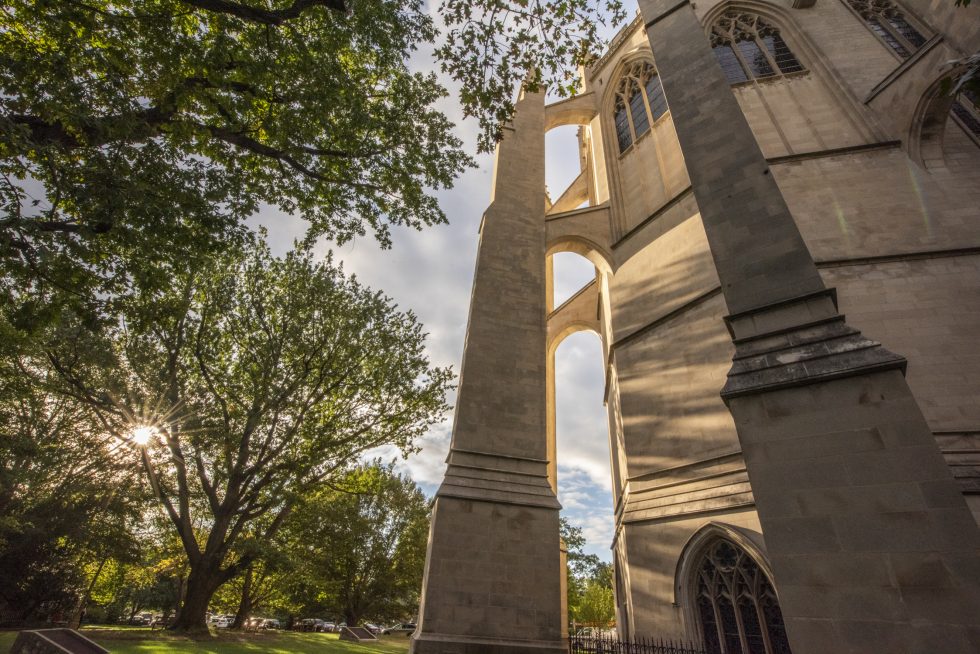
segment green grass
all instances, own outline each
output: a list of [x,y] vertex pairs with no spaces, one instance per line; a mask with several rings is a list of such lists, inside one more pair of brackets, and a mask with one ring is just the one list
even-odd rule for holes
[[[250,634],[223,632],[211,638],[192,639],[146,628],[95,628],[84,628],[82,633],[115,654],[400,654],[407,652],[409,639],[403,635],[382,636],[377,643],[363,644],[339,641],[336,634],[281,632]],[[16,637],[16,632],[0,632],[0,654],[8,652]]]

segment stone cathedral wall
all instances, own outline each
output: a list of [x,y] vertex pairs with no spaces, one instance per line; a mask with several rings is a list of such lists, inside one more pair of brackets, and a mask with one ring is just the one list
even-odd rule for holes
[[[980,148],[949,118],[944,142],[919,158],[920,125],[915,124],[929,91],[943,74],[941,63],[980,48],[980,8],[958,9],[947,3],[910,0],[902,4],[938,37],[904,64],[884,46],[842,0],[818,0],[811,8],[791,9],[789,2],[697,3],[695,12],[706,21],[733,7],[757,12],[776,26],[807,71],[780,79],[740,85],[733,90],[827,284],[837,288],[840,309],[851,325],[909,359],[908,381],[957,474],[969,489],[980,439],[980,225]],[[618,150],[612,114],[612,92],[625,65],[650,56],[642,24],[636,21],[616,38],[610,51],[584,74],[584,91],[594,93],[597,115],[590,123],[595,204],[609,203],[610,265],[606,301],[610,314],[603,338],[610,355],[607,389],[618,527],[613,548],[618,566],[617,591],[621,628],[625,634],[692,635],[691,617],[677,601],[674,573],[689,537],[705,525],[718,521],[741,529],[765,548],[732,419],[719,396],[734,350],[722,318],[727,312],[669,112],[622,154]],[[970,495],[975,516],[980,517],[980,495]]]

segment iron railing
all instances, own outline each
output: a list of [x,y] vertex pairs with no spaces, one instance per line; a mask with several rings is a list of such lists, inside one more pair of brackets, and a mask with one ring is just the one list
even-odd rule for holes
[[569,650],[571,654],[706,654],[704,648],[697,644],[681,641],[646,638],[639,638],[632,640],[622,640],[609,636],[573,636],[569,636]]

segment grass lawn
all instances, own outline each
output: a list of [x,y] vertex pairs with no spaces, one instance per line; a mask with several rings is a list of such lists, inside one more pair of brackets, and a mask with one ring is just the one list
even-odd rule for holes
[[[93,627],[83,629],[82,633],[105,647],[114,654],[340,654],[401,654],[407,651],[410,639],[403,635],[383,636],[376,643],[362,644],[339,641],[337,634],[282,632],[247,634],[223,632],[212,638],[195,640],[145,628],[132,628],[122,629]],[[7,654],[16,637],[16,632],[0,632],[0,654]]]

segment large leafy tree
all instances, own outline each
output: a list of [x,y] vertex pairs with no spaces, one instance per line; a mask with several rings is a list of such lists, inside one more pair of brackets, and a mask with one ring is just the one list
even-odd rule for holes
[[104,298],[108,290],[134,283],[165,282],[167,264],[220,248],[239,231],[243,220],[265,205],[304,217],[311,228],[310,237],[326,235],[340,242],[370,230],[387,244],[390,225],[424,226],[446,220],[430,190],[449,185],[469,161],[445,116],[434,105],[446,93],[433,76],[410,72],[405,64],[414,49],[434,38],[435,30],[421,0],[272,0],[13,0],[0,7],[0,243],[6,286],[20,291],[14,303],[37,323],[38,307],[58,306],[73,294]]
[[412,617],[418,609],[428,532],[429,503],[420,489],[410,478],[396,474],[391,467],[376,464],[355,469],[335,485],[311,496],[292,517],[287,529],[294,566],[292,594],[307,615],[343,616],[349,626],[359,624],[362,619],[401,620]]
[[[366,450],[386,444],[411,452],[414,439],[443,415],[451,371],[431,367],[424,353],[424,335],[413,314],[398,312],[386,298],[349,279],[328,260],[316,263],[308,250],[299,250],[280,260],[271,256],[265,246],[256,244],[230,253],[202,267],[175,270],[169,287],[131,298],[120,326],[102,334],[65,326],[52,340],[48,355],[64,392],[97,414],[105,432],[130,443],[141,461],[153,492],[181,541],[190,567],[177,627],[186,630],[204,629],[207,606],[216,589],[250,565],[259,554],[242,541],[250,537],[270,541],[300,499],[322,487]],[[105,361],[93,361],[92,351],[101,353]]]

